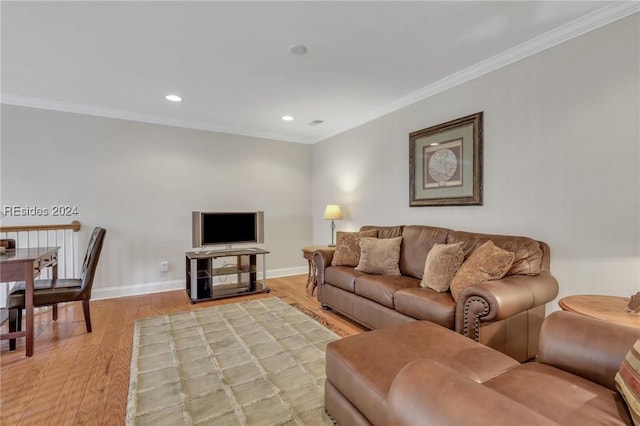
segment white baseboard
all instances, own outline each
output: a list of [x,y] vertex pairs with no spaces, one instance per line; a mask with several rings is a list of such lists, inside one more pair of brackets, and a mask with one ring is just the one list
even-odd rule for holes
[[174,280],[172,281],[168,281],[158,282],[120,286],[114,286],[103,288],[96,288],[92,290],[92,300],[108,299],[113,298],[149,294],[166,291],[185,289],[185,280]]
[[[305,276],[308,272],[308,267],[304,266],[305,267],[299,267],[285,268],[273,270],[267,270],[267,278],[275,278],[296,275],[305,274]],[[262,274],[260,272],[257,277],[262,278]]]
[[[135,284],[120,286],[114,286],[103,288],[96,288],[92,290],[92,300],[106,299],[131,296],[149,294],[160,292],[176,290],[183,290],[186,288],[184,279],[180,280],[175,280],[158,282]],[[307,274],[308,270],[307,267],[293,267],[271,270],[267,270],[267,279],[294,275]],[[262,274],[260,271],[257,278],[262,279]]]

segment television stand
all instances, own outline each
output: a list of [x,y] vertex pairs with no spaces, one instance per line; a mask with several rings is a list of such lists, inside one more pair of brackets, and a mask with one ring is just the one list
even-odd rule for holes
[[[259,248],[245,248],[241,249],[206,250],[192,251],[185,252],[186,270],[186,291],[192,303],[244,295],[270,292],[266,285],[266,265],[265,256],[270,252]],[[261,262],[262,270],[262,280],[257,280],[257,262],[258,256],[262,256]]]

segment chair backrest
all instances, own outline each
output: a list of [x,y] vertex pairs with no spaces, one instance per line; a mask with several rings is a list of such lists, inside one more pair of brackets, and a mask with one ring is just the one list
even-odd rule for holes
[[82,284],[82,291],[83,299],[90,299],[92,285],[98,261],[101,251],[106,230],[103,228],[95,227],[91,235],[83,263],[80,277]]
[[15,249],[16,247],[16,243],[14,239],[0,239],[0,245],[1,247],[5,247],[7,249]]

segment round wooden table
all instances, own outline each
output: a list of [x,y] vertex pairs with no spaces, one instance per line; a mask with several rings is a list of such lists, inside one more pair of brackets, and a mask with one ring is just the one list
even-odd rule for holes
[[316,280],[316,270],[314,266],[312,261],[314,252],[319,249],[330,250],[335,250],[335,247],[330,247],[327,245],[315,245],[313,246],[307,246],[302,248],[303,256],[308,262],[308,277],[306,285],[306,291],[308,296],[313,296],[313,293],[317,285]]
[[636,328],[640,328],[640,315],[632,314],[624,309],[629,302],[629,298],[613,296],[595,295],[574,295],[561,298],[558,303],[562,310],[573,312],[594,318],[609,321]]

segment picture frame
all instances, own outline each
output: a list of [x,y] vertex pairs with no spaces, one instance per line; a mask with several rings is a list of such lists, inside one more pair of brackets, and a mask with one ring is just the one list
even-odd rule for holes
[[413,132],[409,134],[409,179],[410,207],[423,206],[445,206],[482,205],[483,186],[482,182],[483,170],[483,112],[477,113]]

